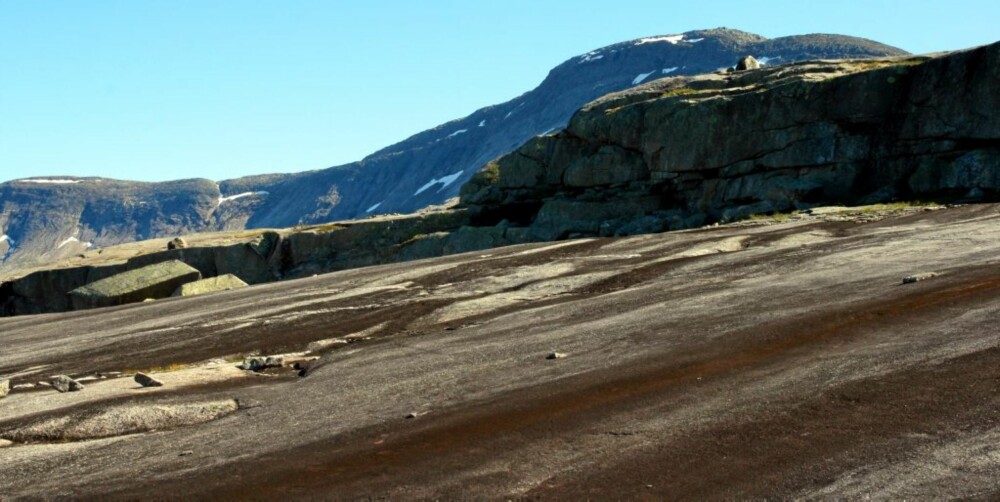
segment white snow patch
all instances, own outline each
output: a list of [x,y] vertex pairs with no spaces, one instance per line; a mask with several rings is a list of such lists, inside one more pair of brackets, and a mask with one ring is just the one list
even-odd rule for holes
[[68,244],[72,243],[73,242],[79,242],[79,240],[75,237],[70,237],[58,244],[57,248],[61,248]]
[[782,58],[781,56],[771,57],[767,57],[766,56],[762,57],[756,58],[760,64],[765,65],[769,64],[772,61],[777,60]]
[[632,80],[632,85],[636,85],[641,83],[643,81],[648,77],[654,73],[655,72],[647,72],[649,73],[644,73],[640,74]]
[[504,119],[506,119],[510,117],[512,115],[513,111],[508,112],[505,116]]
[[554,127],[547,130],[540,134],[542,136],[544,136],[556,130],[556,127]]
[[578,63],[581,64],[602,59],[604,56],[598,51],[593,51],[583,55]]
[[442,186],[437,190],[439,192],[451,184],[462,174],[463,170],[456,172],[456,173],[439,178],[431,180],[421,187],[414,193],[414,196],[423,192],[435,185],[440,183]]
[[676,45],[676,44],[684,39],[684,35],[672,35],[668,36],[664,36],[643,38],[633,45],[642,45],[647,43],[666,42]]
[[478,127],[484,127],[486,125],[486,121],[484,118],[478,125]]
[[448,135],[447,138],[451,138],[464,133],[468,132],[468,130],[466,129],[460,129]]
[[380,202],[373,205],[366,210],[366,213],[370,213],[376,210],[382,203],[383,202]]
[[16,242],[7,235],[5,233],[4,235],[0,235],[0,243],[7,242],[9,243],[9,246],[14,246]]
[[84,180],[60,179],[24,179],[22,180],[14,180],[23,183],[50,184],[75,184],[80,183]]
[[669,68],[666,68],[662,70],[662,74],[669,74],[678,70],[680,68],[678,67],[673,67]]
[[218,202],[218,205],[231,201],[246,197],[253,196],[265,196],[270,194],[266,191],[258,191],[256,192],[247,192],[225,197],[221,197]]
[[693,39],[685,40],[683,41],[690,43],[696,43],[700,42],[704,40],[704,38],[696,38],[698,39]]

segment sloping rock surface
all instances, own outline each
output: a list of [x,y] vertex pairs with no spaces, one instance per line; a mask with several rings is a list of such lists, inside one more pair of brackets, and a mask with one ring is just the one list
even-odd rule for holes
[[[14,389],[0,404],[0,430],[19,441],[0,450],[0,498],[156,499],[167,495],[193,499],[272,498],[330,499],[749,500],[998,498],[1000,473],[1000,341],[995,330],[1000,301],[1000,206],[987,204],[913,212],[897,218],[812,219],[773,225],[741,224],[648,235],[521,245],[426,260],[348,270],[201,297],[51,315],[0,319],[0,374],[18,386],[57,372],[73,375],[192,364],[224,357],[231,362],[210,381],[179,386],[184,371],[156,373],[166,386],[141,389],[130,377],[89,382],[85,391],[65,394]],[[344,343],[321,346],[305,377],[236,371],[233,355],[286,354],[330,338]],[[225,402],[222,408],[182,410],[191,425],[175,428],[172,407]],[[901,278],[930,270],[939,276],[903,286]],[[113,437],[88,440],[106,429]],[[568,357],[547,360],[554,351]]]

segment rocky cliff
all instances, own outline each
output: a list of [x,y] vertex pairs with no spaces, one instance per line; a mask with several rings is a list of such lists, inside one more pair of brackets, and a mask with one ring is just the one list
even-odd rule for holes
[[198,180],[153,184],[98,179],[56,178],[0,183],[0,237],[0,265],[0,270],[45,262],[77,254],[88,246],[103,247],[123,242],[204,231],[287,227],[299,224],[313,224],[380,213],[409,212],[456,197],[460,186],[483,164],[520,146],[531,137],[563,128],[572,114],[581,106],[605,94],[663,78],[704,73],[732,65],[739,57],[752,53],[771,65],[816,58],[852,58],[905,54],[898,49],[863,39],[832,35],[808,35],[770,39],[736,30],[720,29],[638,39],[595,50],[570,59],[553,69],[539,87],[510,101],[478,110],[466,117],[420,133],[351,164],[311,172],[254,176],[218,182]]
[[578,111],[564,131],[531,140],[515,152],[490,163],[463,187],[462,204],[472,211],[474,221],[485,225],[503,219],[528,229],[533,239],[555,239],[576,236],[629,234],[683,228],[756,214],[780,212],[822,204],[856,204],[902,199],[996,200],[1000,193],[1000,43],[937,57],[908,57],[850,61],[815,61],[758,69],[661,80],[601,98]]

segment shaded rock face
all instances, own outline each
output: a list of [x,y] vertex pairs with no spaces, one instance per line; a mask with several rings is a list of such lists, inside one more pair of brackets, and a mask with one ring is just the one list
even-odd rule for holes
[[[594,101],[576,114],[564,132],[531,140],[515,152],[487,165],[463,188],[462,203],[479,222],[515,214],[535,238],[548,239],[582,235],[610,235],[692,227],[707,222],[830,203],[853,204],[905,199],[1000,199],[1000,44],[940,56],[859,61],[811,62],[745,72],[663,80]],[[538,211],[524,214],[529,202]]]
[[[732,29],[698,30],[670,37],[649,37],[612,45],[569,59],[552,70],[539,87],[505,103],[476,110],[468,116],[414,135],[354,163],[311,172],[254,176],[222,181],[186,180],[167,183],[142,183],[90,178],[71,178],[69,183],[37,183],[16,181],[0,184],[0,234],[11,238],[0,242],[0,270],[72,256],[88,249],[138,240],[216,230],[236,230],[246,228],[279,228],[347,219],[382,213],[406,213],[456,197],[460,188],[483,164],[518,147],[533,136],[563,128],[577,108],[603,95],[662,78],[703,73],[732,65],[738,58],[751,53],[774,64],[817,58],[855,58],[905,54],[898,49],[864,39],[832,35],[809,35],[769,39]],[[584,178],[578,183],[601,182]]]
[[68,292],[75,309],[82,309],[111,306],[137,302],[147,299],[155,299],[166,298],[184,284],[201,279],[201,273],[196,269],[178,260],[170,260],[114,275],[91,283]]

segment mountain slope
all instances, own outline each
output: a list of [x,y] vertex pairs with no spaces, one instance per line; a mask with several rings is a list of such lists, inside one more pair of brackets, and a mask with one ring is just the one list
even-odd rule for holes
[[512,150],[534,136],[563,128],[577,108],[603,95],[661,78],[710,72],[728,66],[749,53],[772,65],[806,59],[884,56],[906,54],[898,49],[864,39],[834,35],[806,35],[770,39],[728,28],[638,39],[609,46],[570,59],[555,68],[537,88],[505,103],[480,109],[468,116],[418,134],[379,151],[358,162],[316,171],[246,177],[218,182],[198,180],[151,184],[99,179],[66,179],[64,183],[40,183],[21,180],[0,184],[0,237],[0,267],[9,268],[64,257],[82,251],[88,242],[97,247],[140,239],[222,229],[281,227],[359,217],[368,214],[411,211],[452,198],[481,165]]

